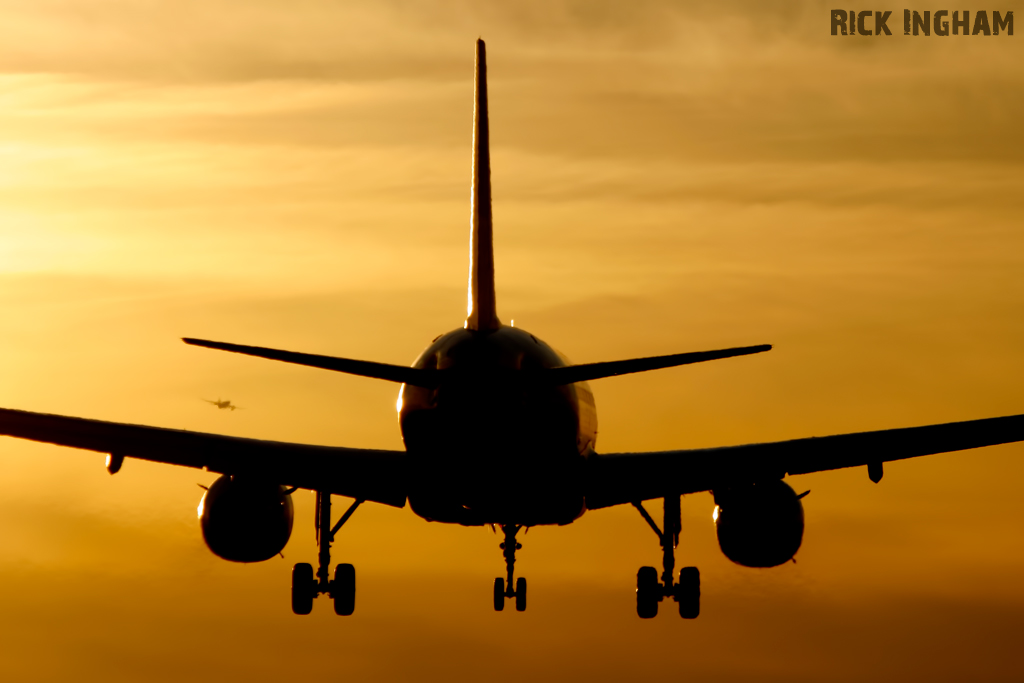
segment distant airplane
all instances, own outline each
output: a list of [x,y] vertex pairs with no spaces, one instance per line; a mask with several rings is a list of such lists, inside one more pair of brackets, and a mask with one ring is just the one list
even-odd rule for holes
[[214,405],[219,409],[228,409],[233,411],[239,408],[238,406],[232,404],[230,400],[221,400],[219,399],[215,401],[214,400],[202,399],[205,401]]
[[[299,488],[315,490],[318,570],[306,562],[293,566],[291,602],[295,614],[309,614],[316,596],[329,594],[338,615],[351,615],[355,606],[355,569],[340,563],[330,577],[330,548],[339,530],[365,500],[404,508],[405,504],[425,520],[468,526],[497,525],[502,529],[506,573],[493,582],[493,608],[501,611],[509,598],[520,612],[526,608],[526,579],[513,576],[518,532],[526,526],[570,524],[589,510],[630,503],[656,532],[663,550],[662,572],[642,566],[637,573],[636,606],[640,618],[655,617],[660,601],[675,600],[682,618],[696,618],[700,609],[700,576],[696,567],[673,570],[681,526],[680,495],[708,491],[714,496],[717,537],[722,551],[732,562],[749,567],[773,567],[791,560],[801,545],[804,526],[802,497],[782,480],[789,475],[865,466],[872,482],[881,481],[884,462],[1024,440],[1024,415],[747,445],[641,453],[596,453],[597,413],[588,380],[769,351],[765,345],[576,365],[524,329],[503,325],[497,317],[494,276],[485,45],[477,41],[468,315],[462,326],[436,338],[410,367],[187,338],[189,344],[401,383],[397,405],[405,450],[391,451],[287,443],[0,409],[0,434],[107,453],[107,470],[116,474],[126,456],[222,473],[199,502],[200,529],[211,552],[235,562],[262,562],[277,555],[289,540],[294,520],[290,494]],[[331,495],[349,496],[355,501],[334,525],[331,520]],[[663,498],[663,519],[660,527],[643,506],[644,501]]]

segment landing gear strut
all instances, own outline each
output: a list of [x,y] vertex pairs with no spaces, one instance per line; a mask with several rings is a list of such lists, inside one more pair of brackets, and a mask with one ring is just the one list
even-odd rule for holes
[[663,550],[663,570],[660,583],[655,567],[641,567],[637,574],[637,613],[641,618],[650,619],[657,615],[659,602],[670,597],[678,603],[680,616],[687,619],[695,619],[700,613],[700,583],[699,570],[695,567],[683,567],[679,573],[678,582],[674,581],[673,575],[675,562],[674,551],[678,544],[681,525],[680,495],[664,497],[663,531],[658,526],[639,501],[632,502],[658,536]]
[[493,604],[495,611],[503,611],[506,598],[515,598],[515,609],[520,612],[525,611],[526,605],[527,582],[525,578],[514,579],[515,551],[522,548],[520,543],[516,542],[515,538],[522,525],[502,525],[501,528],[504,535],[504,542],[500,544],[506,562],[507,580],[499,577],[494,580],[493,589]]
[[315,577],[311,565],[307,563],[299,563],[294,566],[292,574],[292,609],[295,614],[306,615],[311,612],[314,599],[321,594],[327,594],[332,598],[336,614],[346,616],[354,613],[355,601],[355,570],[352,564],[339,564],[335,569],[334,579],[330,580],[330,546],[339,530],[350,518],[364,500],[356,499],[337,523],[331,528],[331,495],[317,490],[316,495],[316,531],[319,550],[318,557],[318,567]]

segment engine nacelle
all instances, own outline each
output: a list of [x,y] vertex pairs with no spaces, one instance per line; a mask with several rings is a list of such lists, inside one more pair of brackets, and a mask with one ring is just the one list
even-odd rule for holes
[[216,480],[203,496],[197,510],[205,543],[214,554],[224,559],[237,562],[256,562],[268,560],[283,550],[291,534],[294,513],[291,498],[284,488],[264,480],[225,475]]
[[780,480],[771,480],[749,485],[714,491],[717,536],[721,550],[730,560],[742,566],[763,568],[781,565],[792,559],[801,546],[804,524],[802,503],[791,487]]

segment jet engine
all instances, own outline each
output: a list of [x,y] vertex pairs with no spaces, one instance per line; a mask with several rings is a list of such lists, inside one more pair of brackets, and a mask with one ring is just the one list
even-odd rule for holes
[[714,515],[719,544],[722,551],[730,560],[742,566],[763,568],[781,565],[793,558],[801,544],[804,527],[802,502],[792,488],[780,480],[769,480],[748,485],[713,491],[716,506]]
[[238,562],[256,562],[268,560],[283,550],[291,534],[294,513],[291,498],[283,487],[264,480],[225,475],[216,480],[203,496],[197,510],[205,543],[214,554],[226,560]]

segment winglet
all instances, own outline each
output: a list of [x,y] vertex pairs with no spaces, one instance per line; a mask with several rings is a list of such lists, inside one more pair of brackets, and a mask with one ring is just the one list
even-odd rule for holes
[[474,122],[473,175],[471,198],[471,236],[469,284],[466,329],[485,331],[498,329],[501,325],[496,313],[496,304],[494,279],[493,236],[489,152],[489,134],[487,100],[485,43],[481,38],[477,40]]

